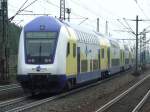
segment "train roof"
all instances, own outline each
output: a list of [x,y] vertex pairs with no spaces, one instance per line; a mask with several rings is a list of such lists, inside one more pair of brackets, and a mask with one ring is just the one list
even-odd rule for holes
[[110,42],[108,38],[103,35],[99,33],[97,33],[98,35],[99,41],[101,46],[105,46],[110,47]]
[[63,24],[75,30],[75,32],[77,36],[77,41],[82,42],[94,44],[99,44],[99,42],[97,36],[94,31],[91,30],[82,26],[76,25],[66,22],[62,22]]
[[124,47],[124,43],[123,42],[118,40],[119,45],[121,50],[122,50],[126,49]]
[[25,31],[30,32],[39,31],[43,32],[41,31],[47,31],[58,32],[60,30],[62,23],[61,25],[61,21],[60,23],[56,18],[49,16],[40,16],[34,19],[24,26],[24,31],[27,32]]
[[[111,46],[109,45],[122,48],[124,47],[116,41],[116,40],[109,37],[107,37],[100,33],[94,31],[90,29],[86,28],[82,26],[72,24],[67,22],[61,21],[58,19],[51,16],[40,16],[34,19],[30,22],[24,26],[24,30],[26,33],[26,31],[30,32],[39,31],[46,31],[59,32],[61,27],[64,26],[70,27],[71,28],[75,30],[77,35],[78,35],[78,40],[84,41],[85,40],[86,42],[95,43],[100,43],[100,45],[107,46]],[[124,45],[125,48],[129,50],[129,48],[128,48]]]
[[120,46],[116,39],[115,39],[111,37],[107,37],[110,42],[110,45],[116,48],[120,48]]
[[61,22],[65,25],[67,25],[69,27],[73,28],[74,30],[88,33],[96,35],[94,34],[96,33],[92,30],[82,26],[77,25],[70,23],[69,23],[65,21]]

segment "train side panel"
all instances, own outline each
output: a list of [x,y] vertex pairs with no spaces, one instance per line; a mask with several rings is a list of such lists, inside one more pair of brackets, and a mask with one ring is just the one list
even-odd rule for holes
[[112,40],[110,40],[110,46],[111,44],[110,49],[110,64],[111,62],[110,67],[110,73],[111,75],[116,73],[120,72],[120,49],[119,45],[116,41]]
[[109,63],[110,59],[109,61],[110,56],[109,58],[109,52],[110,44],[108,39],[103,37],[99,39],[100,41],[100,49],[101,47],[100,52],[101,50],[100,55],[100,66],[102,77],[105,77],[109,75]]
[[124,45],[125,49],[125,69],[129,69],[130,67],[130,56],[129,47],[126,45]]
[[125,55],[124,57],[125,53],[124,44],[121,42],[119,42],[120,50],[120,70],[123,71],[124,71],[125,63]]
[[75,34],[73,30],[74,29],[70,29],[72,28],[66,26],[67,32],[68,33],[67,40],[68,38],[67,42],[66,57],[66,74],[68,83],[72,86],[76,84],[77,72],[77,50],[76,52],[77,46],[77,39]]
[[99,53],[100,49],[97,37],[92,32],[76,31],[77,39],[77,68],[78,66],[77,71],[77,83],[81,83],[92,80],[96,79],[101,77],[100,66],[99,68],[100,64],[100,57]]

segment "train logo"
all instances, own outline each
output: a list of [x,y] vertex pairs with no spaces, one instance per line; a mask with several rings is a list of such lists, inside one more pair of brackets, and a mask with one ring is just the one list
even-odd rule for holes
[[41,66],[40,65],[36,67],[36,71],[41,71]]
[[45,30],[45,25],[40,25],[40,30]]

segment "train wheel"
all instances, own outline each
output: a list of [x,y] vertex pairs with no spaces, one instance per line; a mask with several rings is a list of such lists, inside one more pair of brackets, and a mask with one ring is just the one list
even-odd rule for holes
[[67,81],[67,82],[64,88],[64,91],[67,91],[71,89],[72,87],[71,81]]

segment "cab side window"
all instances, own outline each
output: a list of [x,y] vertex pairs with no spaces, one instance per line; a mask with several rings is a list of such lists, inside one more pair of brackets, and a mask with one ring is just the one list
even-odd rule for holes
[[67,57],[70,53],[70,43],[68,41],[67,48]]
[[102,50],[102,57],[103,59],[105,55],[104,52],[104,48],[102,48],[101,52]]
[[76,57],[76,44],[74,42],[73,47],[73,57]]

